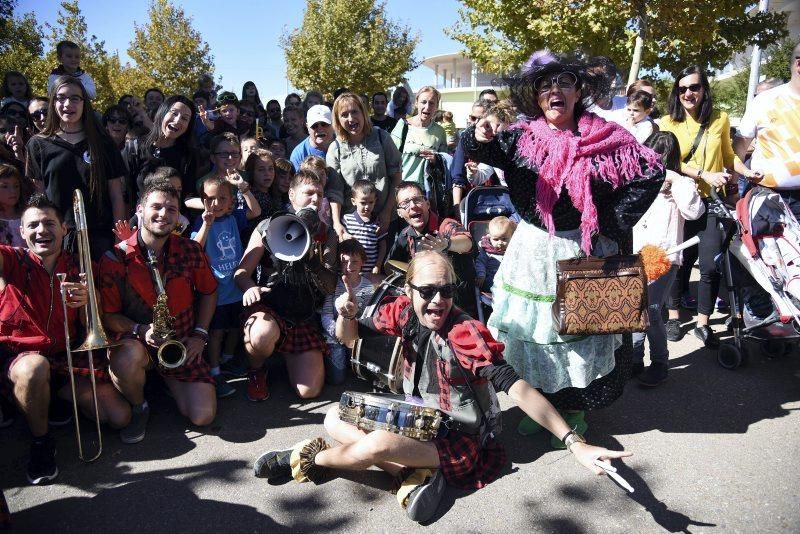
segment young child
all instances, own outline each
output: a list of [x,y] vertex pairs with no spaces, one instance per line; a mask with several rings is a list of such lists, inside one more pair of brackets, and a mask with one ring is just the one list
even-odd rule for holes
[[344,382],[350,357],[350,349],[339,343],[335,336],[335,323],[338,315],[334,305],[335,299],[345,292],[345,287],[341,277],[345,276],[356,293],[366,288],[374,287],[372,276],[363,276],[363,266],[367,258],[367,254],[363,246],[355,239],[351,238],[341,242],[338,248],[339,270],[335,292],[326,296],[321,312],[321,321],[324,335],[330,351],[330,355],[325,362],[326,367],[325,372],[327,384],[337,385]]
[[[327,165],[324,158],[317,156],[308,156],[301,162],[300,169],[310,170],[318,176],[324,190],[327,183]],[[329,200],[323,197],[318,213],[321,219],[328,227],[332,227],[331,210]]]
[[4,76],[2,87],[0,90],[0,108],[11,102],[16,102],[27,107],[32,97],[32,93],[31,88],[27,80],[23,74],[17,71],[7,71]]
[[81,54],[80,47],[74,42],[63,40],[58,43],[56,47],[57,57],[60,63],[51,73],[48,78],[48,94],[52,93],[53,88],[57,79],[61,76],[68,75],[76,78],[80,81],[87,93],[90,99],[96,98],[96,88],[95,83],[89,74],[80,69],[80,60]]
[[[245,166],[245,171],[250,180],[251,186],[251,190],[261,209],[261,215],[256,219],[253,222],[259,222],[265,218],[269,217],[278,209],[279,203],[273,195],[273,191],[272,186],[275,181],[276,171],[274,158],[269,151],[261,148],[256,148],[249,157]],[[254,226],[251,221],[251,226]]]
[[627,99],[627,107],[626,105],[627,118],[623,126],[634,135],[638,142],[643,144],[657,128],[649,116],[653,111],[654,106],[653,95],[645,91],[638,90],[632,93]]
[[279,202],[278,209],[285,210],[292,208],[289,199],[289,191],[292,180],[295,174],[294,167],[288,159],[278,157],[275,161],[275,180],[272,187],[273,193],[273,197]]
[[442,119],[440,123],[444,130],[446,135],[448,151],[452,153],[455,149],[457,140],[456,131],[456,126],[453,120],[453,113],[449,111],[443,111],[442,115]]
[[364,179],[360,179],[355,181],[351,188],[351,201],[355,210],[342,216],[342,221],[346,231],[345,235],[356,239],[365,249],[366,257],[361,272],[379,274],[386,254],[387,246],[386,242],[387,233],[379,234],[380,224],[377,216],[374,212],[377,196],[377,188],[373,182]]
[[24,196],[21,191],[23,179],[18,169],[12,165],[0,164],[0,244],[16,247],[27,247],[21,235],[20,230],[22,205],[24,204]]
[[[228,180],[219,176],[210,176],[204,180],[202,188],[203,213],[195,222],[191,238],[203,245],[215,277],[219,283],[217,291],[217,306],[209,330],[208,357],[211,375],[215,377],[217,396],[222,399],[235,393],[235,388],[220,377],[220,362],[232,359],[241,333],[242,292],[234,282],[234,274],[243,255],[243,247],[240,232],[246,228],[248,218],[254,218],[260,215],[260,208],[247,183],[240,179]],[[243,195],[247,208],[232,209],[234,200],[231,185],[235,185]]]
[[[679,142],[671,132],[656,132],[649,137],[644,144],[660,154],[668,173],[662,188],[652,205],[633,228],[633,248],[636,253],[646,244],[652,244],[667,250],[683,242],[683,228],[685,220],[696,220],[704,213],[705,209],[693,179],[680,174],[681,160]],[[672,266],[668,272],[648,285],[648,311],[650,325],[645,333],[650,345],[651,364],[644,371],[644,333],[633,333],[634,352],[632,375],[639,375],[639,382],[644,386],[655,387],[667,379],[669,354],[667,346],[666,330],[661,311],[682,262],[682,252],[677,252],[669,256]]]
[[504,216],[500,216],[492,219],[489,224],[487,234],[483,236],[479,244],[479,252],[475,261],[476,279],[475,286],[484,291],[491,292],[494,277],[498,270],[509,242],[517,226],[515,222]]

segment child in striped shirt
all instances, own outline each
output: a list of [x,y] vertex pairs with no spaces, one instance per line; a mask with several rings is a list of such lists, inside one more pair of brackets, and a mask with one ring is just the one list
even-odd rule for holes
[[355,181],[351,188],[351,202],[354,207],[353,211],[344,215],[342,221],[347,233],[344,239],[351,237],[356,239],[364,248],[366,252],[366,260],[362,268],[362,273],[380,274],[380,267],[383,263],[386,253],[386,233],[380,234],[380,224],[374,210],[377,197],[377,189],[374,183],[368,180],[360,179]]

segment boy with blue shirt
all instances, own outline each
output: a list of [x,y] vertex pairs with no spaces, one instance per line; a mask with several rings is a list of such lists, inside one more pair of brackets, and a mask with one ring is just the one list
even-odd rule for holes
[[[219,360],[232,358],[241,332],[240,319],[243,293],[234,282],[233,276],[243,255],[243,247],[240,232],[246,228],[248,220],[260,216],[260,206],[249,188],[249,184],[236,174],[228,179],[216,176],[205,178],[202,188],[203,213],[195,222],[192,233],[192,239],[204,246],[214,276],[218,282],[217,307],[209,328],[208,357],[211,375],[216,379],[217,397],[222,398],[235,394],[235,388],[220,378]],[[245,207],[234,208],[232,186],[236,187],[244,198]]]

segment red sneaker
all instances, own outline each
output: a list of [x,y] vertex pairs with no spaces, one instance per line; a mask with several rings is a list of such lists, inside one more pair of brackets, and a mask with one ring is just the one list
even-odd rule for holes
[[247,396],[250,401],[257,402],[268,399],[269,395],[269,390],[267,380],[267,375],[265,369],[250,369],[248,372],[248,379]]

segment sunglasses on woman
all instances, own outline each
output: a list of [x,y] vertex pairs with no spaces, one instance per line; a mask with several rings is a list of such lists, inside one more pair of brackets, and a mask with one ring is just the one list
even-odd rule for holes
[[682,94],[686,93],[687,90],[693,92],[691,93],[696,93],[700,91],[701,90],[703,86],[699,83],[695,83],[687,86],[678,86],[678,93],[682,95]]
[[539,93],[549,92],[555,85],[561,89],[568,89],[576,87],[578,80],[577,76],[573,73],[569,72],[562,72],[556,75],[542,76],[535,79],[533,84],[535,90]]
[[428,301],[432,300],[438,292],[442,298],[449,299],[454,297],[457,289],[457,285],[452,283],[438,286],[434,285],[417,286],[409,282],[407,283],[410,287],[418,292],[423,300]]

